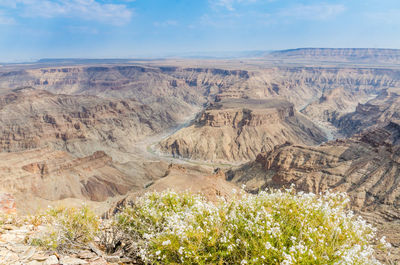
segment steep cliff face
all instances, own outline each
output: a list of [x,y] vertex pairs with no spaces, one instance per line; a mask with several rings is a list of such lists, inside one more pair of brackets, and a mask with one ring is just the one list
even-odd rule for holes
[[286,144],[277,147],[272,151],[259,154],[254,162],[245,165],[237,170],[229,172],[229,179],[235,182],[247,184],[247,189],[253,192],[269,187],[279,188],[294,183],[297,189],[309,192],[319,193],[329,189],[336,191],[346,191],[351,197],[353,206],[358,209],[379,212],[381,216],[390,220],[400,217],[398,213],[400,191],[399,187],[400,179],[400,147],[397,143],[400,136],[400,125],[396,123],[391,123],[383,128],[378,128],[349,139],[332,141],[316,147]]
[[334,121],[334,123],[345,135],[350,136],[355,133],[358,133],[367,128],[381,126],[391,121],[398,122],[400,119],[400,98],[399,89],[389,89],[383,91],[379,96],[372,100],[371,100],[364,104],[358,104],[354,112],[351,112]]
[[241,162],[252,159],[261,151],[269,151],[275,146],[288,141],[298,142],[306,144],[315,144],[325,140],[324,135],[318,128],[305,118],[295,112],[293,104],[283,100],[227,99],[220,102],[216,102],[206,109],[192,125],[179,131],[161,142],[159,146],[162,151],[172,154],[173,156],[217,162]]
[[130,192],[139,192],[149,183],[165,176],[169,163],[157,161],[135,162],[120,163],[114,160],[103,151],[98,151],[86,156],[78,157],[64,151],[59,151],[49,148],[42,148],[20,152],[0,153],[0,207],[9,201],[2,202],[1,193],[5,192],[13,195],[15,206],[21,213],[33,213],[50,204],[60,202],[63,206],[78,205],[84,202],[91,202],[105,211],[108,203]]
[[237,72],[199,71],[193,68],[183,72],[175,67],[116,66],[104,65],[106,66],[76,66],[27,69],[0,73],[0,90],[0,94],[7,94],[13,89],[25,86],[30,86],[57,94],[93,96],[101,98],[124,100],[132,99],[148,106],[160,113],[170,113],[182,120],[193,113],[195,109],[201,107],[207,100],[208,95],[216,92],[221,82],[241,78]]
[[[370,99],[386,90],[400,87],[400,71],[396,69],[347,67],[343,68],[335,67],[265,67],[261,69],[241,70],[226,70],[222,68],[202,67],[128,65],[121,66],[105,65],[103,66],[79,66],[36,68],[10,71],[0,70],[0,94],[9,94],[11,89],[26,85],[32,85],[37,88],[52,92],[73,95],[95,95],[102,98],[123,100],[132,98],[145,105],[151,105],[151,109],[164,116],[171,115],[173,120],[182,119],[188,116],[207,102],[232,98],[244,99],[249,98],[257,99],[276,98],[284,98],[293,103],[295,108],[313,120],[329,122],[337,126],[339,119],[346,114],[355,110],[358,103],[363,104]],[[29,143],[21,143],[23,147],[30,148],[38,145],[33,138]]]
[[294,105],[284,100],[268,100],[246,99],[225,99],[225,100],[212,103],[207,107],[206,111],[202,112],[197,122],[200,125],[204,126],[217,127],[230,126],[234,128],[238,128],[242,126],[246,126],[253,127],[277,123],[285,119],[285,118],[294,116]]
[[358,104],[361,104],[366,102],[376,95],[363,91],[359,91],[347,90],[342,87],[337,87],[330,90],[324,92],[321,97],[317,100],[312,102],[302,109],[301,112],[313,120],[321,121],[325,121],[333,123],[333,124],[344,115],[351,112],[355,111]]
[[[350,67],[346,68],[330,67],[266,67],[255,70],[229,70],[207,67],[200,67],[196,68],[171,66],[141,66],[137,65],[115,66],[107,65],[103,66],[74,66],[5,71],[0,71],[0,92],[22,86],[32,86],[55,93],[94,95],[103,97],[124,98],[134,98],[145,104],[152,103],[164,108],[168,106],[183,110],[190,105],[199,106],[207,101],[207,97],[232,98],[264,98],[278,96],[283,97],[295,104],[296,108],[301,108],[312,101],[317,100],[326,91],[341,87],[348,91],[355,92],[359,91],[365,94],[371,94],[386,88],[400,87],[400,71],[395,69],[369,68],[362,68]],[[230,69],[233,65],[227,65]]]
[[353,95],[358,103],[359,96],[371,95],[376,94],[383,89],[400,85],[400,71],[396,70],[370,69],[348,68],[343,68],[295,67],[287,68],[282,67],[259,70],[252,73],[247,81],[228,87],[222,87],[218,97],[229,96],[246,96],[250,98],[264,98],[278,96],[283,97],[289,101],[294,103],[297,109],[301,109],[312,102],[319,102],[320,98],[323,94],[335,89],[342,89]]
[[[109,198],[125,194],[132,190],[141,190],[146,183],[162,176],[165,165],[158,161],[147,161],[135,153],[137,141],[173,126],[182,118],[182,113],[177,113],[173,108],[161,110],[132,99],[101,98],[96,96],[55,94],[47,91],[27,87],[17,89],[0,96],[0,180],[0,188],[16,196],[18,209],[32,212],[40,205],[53,201],[68,199],[98,201],[102,202]],[[194,110],[189,107],[186,111],[190,113]],[[35,205],[29,207],[29,202]],[[153,164],[157,165],[155,170]]]
[[[118,169],[110,157],[103,152],[99,151],[92,154],[86,157],[77,158],[63,151],[56,151],[47,148],[28,151],[12,153],[1,153],[1,171],[0,176],[1,180],[0,189],[5,189],[14,194],[30,196],[52,201],[67,198],[89,199],[96,201],[102,201],[109,197],[124,194],[131,189],[135,187],[137,183],[130,176]],[[25,202],[17,201],[20,207],[30,202]]]
[[175,105],[183,107],[190,105],[200,105],[206,101],[205,96],[216,91],[221,84],[226,83],[235,83],[239,80],[248,78],[247,71],[234,71],[218,69],[184,68],[173,67],[129,66],[114,66],[106,65],[104,66],[80,66],[45,68],[30,69],[5,73],[0,73],[0,87],[9,88],[17,88],[21,86],[31,86],[58,94],[93,95],[110,98],[133,98],[146,104],[166,101],[175,100]]
[[25,88],[0,97],[0,152],[11,152],[50,146],[60,150],[65,150],[80,155],[88,155],[98,150],[103,146],[117,148],[121,150],[129,150],[138,139],[158,132],[174,124],[179,118],[172,112],[159,112],[134,100],[127,99],[123,100],[109,99],[104,99],[93,96],[80,96],[56,95],[46,91]]

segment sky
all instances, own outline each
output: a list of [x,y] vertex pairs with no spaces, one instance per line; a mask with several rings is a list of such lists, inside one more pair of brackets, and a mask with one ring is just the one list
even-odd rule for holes
[[0,62],[15,62],[36,60],[42,58],[122,58],[155,57],[201,52],[229,52],[263,50],[275,50],[304,47],[335,47],[400,48],[400,0],[328,0],[324,1],[310,0],[0,0]]

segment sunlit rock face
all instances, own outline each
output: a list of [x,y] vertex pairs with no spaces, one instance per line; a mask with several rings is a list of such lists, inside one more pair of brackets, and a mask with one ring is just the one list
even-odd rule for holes
[[190,126],[180,130],[163,141],[159,145],[162,151],[170,153],[174,156],[195,159],[218,162],[241,162],[255,158],[259,152],[272,150],[275,146],[288,141],[312,145],[320,143],[326,139],[323,132],[309,120],[294,110],[294,105],[287,101],[276,99],[226,99],[211,104],[205,111],[201,113],[196,121]]

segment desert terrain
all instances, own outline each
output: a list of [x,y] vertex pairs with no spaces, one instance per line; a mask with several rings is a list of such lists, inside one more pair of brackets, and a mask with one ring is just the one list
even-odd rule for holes
[[317,193],[327,190],[345,191],[349,194],[353,209],[375,224],[395,247],[400,247],[400,185],[400,51],[384,49],[298,49],[270,53],[256,58],[228,59],[190,59],[93,61],[77,60],[46,60],[28,64],[5,64],[0,66],[0,193],[12,196],[19,213],[34,213],[53,204],[75,205],[86,202],[99,214],[115,210],[118,205],[124,204],[147,191],[171,189],[201,192],[213,201],[218,196],[230,197],[231,190],[245,184],[246,192],[255,193],[267,188],[281,188],[295,184],[296,190]]

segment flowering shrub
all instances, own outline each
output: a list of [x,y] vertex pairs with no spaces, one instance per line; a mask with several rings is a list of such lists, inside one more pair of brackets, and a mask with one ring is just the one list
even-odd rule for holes
[[375,237],[375,230],[360,217],[354,215],[348,208],[349,199],[342,193],[327,193],[320,196],[312,194],[296,193],[291,189],[284,191],[265,191],[255,195],[240,194],[236,199],[229,202],[222,199],[218,205],[210,203],[200,196],[187,193],[180,194],[169,191],[158,193],[148,193],[137,201],[135,205],[127,208],[117,217],[117,225],[130,234],[139,257],[147,264],[312,264],[380,264],[374,257],[373,241]]

